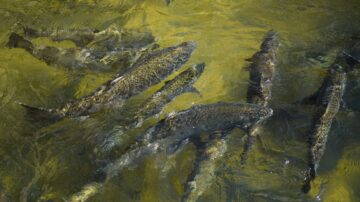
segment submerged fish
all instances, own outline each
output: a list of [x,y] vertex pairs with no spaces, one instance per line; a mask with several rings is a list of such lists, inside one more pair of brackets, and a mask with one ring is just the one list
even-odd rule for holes
[[151,142],[168,137],[178,141],[183,140],[194,134],[197,134],[202,132],[225,131],[230,131],[235,128],[247,129],[253,125],[266,119],[272,115],[272,109],[253,104],[233,103],[218,102],[218,103],[203,105],[196,105],[186,110],[181,111],[169,116],[161,121],[146,134],[142,140],[145,143]]
[[200,77],[205,67],[205,63],[201,63],[194,65],[181,73],[173,79],[166,82],[165,85],[144,102],[138,111],[136,117],[136,125],[138,126],[142,124],[143,120],[148,118],[161,112],[163,107],[177,96],[185,92],[189,92],[200,93],[192,86],[196,80]]
[[314,119],[313,126],[310,133],[309,140],[309,167],[306,173],[305,182],[302,188],[303,192],[307,193],[311,188],[310,182],[315,179],[316,175],[316,171],[319,166],[320,161],[325,151],[328,134],[331,128],[332,122],[337,113],[341,107],[342,99],[345,90],[346,84],[346,65],[341,57],[336,60],[334,64],[329,68],[328,73],[321,86],[319,90],[313,95],[305,99],[303,103],[314,104],[319,105],[319,110]]
[[[264,39],[260,47],[260,51],[254,54],[250,61],[252,62],[249,68],[250,75],[249,78],[250,80],[248,85],[247,98],[247,102],[264,106],[268,106],[270,100],[272,96],[271,92],[274,76],[276,65],[276,54],[280,44],[279,39],[278,33],[272,30],[266,34]],[[254,136],[256,136],[261,126],[259,125],[254,125],[249,131],[246,142],[244,147],[244,151],[241,157],[243,164],[247,158],[247,155],[253,144],[254,140]]]
[[[101,58],[98,58],[93,50],[85,48],[59,48],[51,46],[36,46],[30,41],[15,33],[11,33],[7,46],[10,48],[22,48],[24,49],[36,58],[43,61],[49,65],[54,65],[71,69],[87,69],[95,71],[106,71],[111,70],[115,63],[116,65],[121,67],[130,65],[131,59],[135,55],[135,51],[130,51],[112,52],[108,53]],[[111,57],[112,56],[111,61],[104,59]]]
[[[106,166],[104,169],[99,172],[97,177],[99,181],[107,181],[119,173],[123,169],[131,166],[135,166],[143,160],[146,156],[166,150],[172,145],[177,142],[180,142],[190,137],[204,132],[223,131],[229,131],[236,127],[246,129],[257,123],[266,119],[272,115],[272,109],[252,104],[218,102],[218,103],[203,105],[197,105],[185,110],[173,114],[160,121],[159,123],[147,130],[146,134],[139,139],[138,143],[131,146],[127,152],[123,154],[120,158]],[[85,188],[99,186],[99,182],[95,182],[83,187]],[[73,195],[79,197],[84,198],[84,196],[79,196],[79,193],[83,193],[83,190],[77,194]]]
[[21,28],[25,36],[33,38],[42,37],[48,37],[54,41],[60,41],[69,40],[75,43],[79,47],[85,47],[93,49],[106,51],[117,51],[131,48],[132,49],[136,49],[144,47],[154,42],[154,38],[150,32],[142,32],[135,30],[130,30],[120,29],[114,26],[111,26],[106,29],[102,30],[90,29],[66,29],[44,30],[39,30],[20,24],[18,24]]
[[166,77],[179,68],[189,59],[196,46],[195,42],[190,41],[182,43],[176,46],[170,47],[155,51],[147,56],[140,59],[134,64],[128,72],[109,81],[97,89],[91,94],[80,99],[69,103],[62,107],[55,109],[44,109],[32,107],[22,104],[22,105],[28,109],[34,114],[43,114],[43,112],[54,115],[59,119],[66,116],[71,117],[76,117],[90,114],[100,110],[104,107],[109,105],[116,106],[122,106],[125,100],[147,89],[147,88],[160,82]]
[[250,75],[249,78],[250,79],[248,87],[247,98],[247,102],[257,104],[264,106],[267,106],[271,98],[271,91],[274,75],[276,64],[276,54],[280,44],[279,39],[278,33],[272,30],[265,35],[264,41],[261,43],[260,51],[254,54],[250,60],[252,63],[249,68]]
[[185,192],[182,198],[182,201],[186,201],[193,202],[197,201],[199,197],[203,194],[206,189],[212,185],[215,179],[216,166],[216,162],[224,155],[227,150],[227,139],[221,136],[210,139],[203,149],[201,149],[198,153],[193,170],[189,177],[185,186]]

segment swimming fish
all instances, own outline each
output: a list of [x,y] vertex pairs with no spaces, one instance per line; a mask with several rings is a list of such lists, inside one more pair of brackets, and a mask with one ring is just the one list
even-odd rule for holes
[[169,116],[161,121],[155,126],[143,137],[142,141],[146,143],[169,137],[178,141],[184,140],[193,134],[197,134],[202,132],[225,131],[230,131],[235,128],[247,129],[253,125],[266,119],[272,115],[272,109],[253,104],[217,102],[219,103],[203,105],[196,105],[186,110],[181,111]]
[[141,32],[137,30],[129,30],[117,28],[116,26],[111,26],[103,30],[92,29],[88,28],[78,29],[73,28],[71,29],[52,29],[45,30],[37,29],[17,23],[22,30],[22,32],[25,36],[30,38],[47,37],[54,41],[61,41],[68,40],[73,42],[77,46],[83,48],[88,48],[95,49],[98,53],[101,50],[105,52],[112,51],[117,51],[129,49],[137,49],[145,47],[150,44],[154,42],[155,38],[150,32]]
[[310,182],[315,179],[316,175],[316,171],[319,166],[320,161],[325,151],[328,134],[331,128],[332,122],[340,108],[342,104],[342,98],[345,90],[347,78],[346,65],[342,56],[337,58],[333,65],[330,66],[327,75],[318,91],[314,94],[305,99],[303,103],[310,104],[314,104],[320,107],[319,108],[318,111],[314,118],[313,125],[309,137],[309,167],[306,173],[305,180],[304,184],[302,188],[303,192],[307,193],[311,188]]
[[[146,156],[158,153],[158,152],[167,150],[170,146],[177,142],[180,142],[190,137],[204,132],[223,131],[229,131],[236,127],[246,129],[250,127],[254,124],[262,121],[271,116],[273,112],[272,109],[252,104],[219,102],[217,103],[201,105],[196,105],[188,109],[171,114],[154,126],[148,129],[144,135],[140,136],[136,144],[134,144],[118,159],[108,165],[97,173],[99,177],[97,177],[98,181],[106,182],[127,167],[135,166],[141,162]],[[85,188],[99,186],[99,182],[93,182],[83,188]],[[73,196],[84,198],[84,196],[79,196],[79,193],[84,193],[81,191]]]
[[227,150],[227,139],[223,136],[216,136],[218,137],[213,137],[206,143],[202,149],[198,150],[197,159],[196,157],[194,168],[192,172],[188,178],[187,182],[185,185],[185,191],[182,197],[182,201],[186,201],[193,202],[197,201],[199,197],[203,194],[206,189],[212,185],[215,179],[216,166],[216,162],[224,155]]
[[[250,80],[248,85],[247,98],[247,102],[264,106],[268,106],[269,102],[271,99],[272,95],[271,91],[273,82],[276,65],[276,57],[277,51],[280,45],[278,33],[271,29],[265,36],[263,41],[260,47],[260,51],[254,54],[250,61],[252,62],[249,68],[250,75],[249,78]],[[256,136],[259,131],[261,127],[260,125],[254,125],[249,131],[242,155],[241,156],[241,160],[243,163],[246,161],[248,153],[252,146],[254,141],[254,137]]]
[[249,78],[250,79],[248,87],[247,98],[247,102],[257,104],[264,106],[267,106],[271,98],[271,91],[276,65],[276,55],[280,44],[279,39],[278,33],[272,30],[266,34],[264,39],[260,47],[260,51],[254,54],[250,61],[252,62],[249,68],[250,75]]
[[9,38],[9,42],[7,43],[7,47],[12,48],[22,48],[24,49],[36,58],[43,61],[49,65],[54,65],[71,69],[87,69],[95,71],[108,71],[112,69],[113,64],[122,62],[121,66],[128,66],[130,63],[132,57],[135,53],[131,51],[111,52],[103,56],[107,58],[113,56],[111,62],[107,61],[102,58],[98,58],[93,50],[85,48],[59,48],[51,46],[34,45],[32,42],[15,33],[11,33]]
[[196,47],[196,43],[192,41],[184,42],[176,46],[174,46],[155,51],[140,59],[133,65],[129,71],[122,75],[117,75],[114,79],[110,80],[97,89],[91,94],[74,101],[66,104],[62,107],[55,109],[48,109],[31,107],[25,104],[20,103],[35,115],[37,114],[41,115],[43,112],[52,114],[59,119],[66,117],[77,117],[91,114],[107,106],[116,106],[121,107],[124,103],[124,101],[133,96],[138,94],[151,86],[161,82],[165,78],[173,72],[181,67],[190,57]]

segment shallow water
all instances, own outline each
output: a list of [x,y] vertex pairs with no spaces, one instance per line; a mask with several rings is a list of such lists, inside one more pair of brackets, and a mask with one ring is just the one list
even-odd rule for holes
[[[232,0],[173,0],[168,7],[163,0],[103,0],[32,1],[20,0],[0,0],[0,134],[0,200],[21,201],[61,201],[81,189],[83,185],[90,182],[97,167],[103,163],[97,151],[98,144],[104,137],[114,134],[127,113],[133,110],[142,99],[159,88],[161,84],[130,100],[125,111],[107,111],[84,120],[67,119],[43,128],[37,123],[29,121],[23,109],[14,102],[19,101],[37,106],[56,107],[70,100],[87,94],[111,77],[113,73],[76,72],[48,65],[36,59],[22,49],[7,49],[5,46],[12,26],[19,21],[30,26],[48,28],[92,28],[103,29],[113,25],[152,32],[161,48],[189,40],[196,40],[198,48],[185,66],[199,62],[206,62],[205,71],[195,85],[202,96],[188,93],[179,96],[166,106],[163,114],[187,108],[193,104],[220,101],[245,101],[248,81],[248,62],[244,61],[257,51],[264,35],[270,28],[278,31],[281,38],[276,78],[274,84],[271,106],[280,109],[265,125],[261,136],[251,152],[246,166],[239,165],[245,132],[236,129],[229,136],[228,152],[218,164],[215,183],[200,197],[200,201],[360,201],[360,170],[359,105],[357,99],[360,95],[357,75],[351,77],[352,85],[344,100],[353,112],[340,112],[330,132],[326,151],[321,162],[311,193],[305,195],[300,192],[307,163],[307,148],[306,135],[310,125],[311,113],[298,114],[297,110],[287,109],[289,104],[310,94],[318,88],[326,71],[326,67],[332,63],[336,53],[349,38],[360,33],[360,3],[355,0],[344,2],[336,0],[307,1]],[[104,189],[88,201],[180,201],[186,179],[192,168],[195,149],[190,145],[174,158],[169,159],[163,154],[148,158],[138,167],[125,170],[105,185]],[[71,42],[54,43],[46,39],[35,39],[37,44],[50,44],[63,47],[73,47]],[[140,129],[131,132],[130,136],[144,131]],[[154,123],[155,118],[146,125]]]

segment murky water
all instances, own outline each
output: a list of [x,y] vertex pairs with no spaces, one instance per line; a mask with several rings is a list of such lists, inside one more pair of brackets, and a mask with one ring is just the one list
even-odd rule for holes
[[[70,100],[85,95],[110,78],[114,73],[75,72],[48,65],[38,60],[22,49],[9,49],[5,47],[11,29],[15,23],[20,21],[28,25],[45,28],[89,28],[104,29],[112,25],[149,31],[156,37],[156,42],[163,47],[194,39],[199,45],[190,60],[184,67],[194,63],[206,62],[206,69],[195,85],[202,96],[188,93],[179,96],[165,107],[163,114],[187,108],[193,104],[220,101],[245,101],[248,81],[247,59],[257,51],[264,35],[270,29],[276,29],[281,37],[281,43],[271,105],[279,111],[268,122],[249,156],[246,166],[240,165],[240,155],[243,150],[245,132],[236,129],[228,137],[228,153],[217,163],[216,182],[201,196],[200,201],[360,201],[360,170],[359,103],[360,91],[357,83],[360,79],[356,76],[351,77],[352,84],[344,99],[352,112],[340,112],[330,133],[326,152],[321,162],[317,178],[314,182],[312,192],[306,195],[300,192],[307,163],[307,147],[306,136],[310,126],[311,113],[299,114],[295,109],[287,110],[289,104],[310,94],[318,88],[326,71],[326,67],[332,63],[336,53],[349,38],[360,33],[360,3],[355,0],[346,2],[335,0],[310,1],[304,0],[275,1],[259,0],[173,0],[168,7],[163,0],[103,0],[32,1],[20,0],[1,0],[0,7],[0,178],[0,200],[21,201],[62,201],[91,181],[96,168],[105,163],[97,153],[97,145],[103,138],[116,132],[126,114],[134,109],[141,100],[161,86],[156,86],[129,101],[124,111],[108,111],[83,120],[66,119],[44,128],[28,120],[23,108],[14,102],[19,101],[37,106],[56,107]],[[101,192],[88,201],[180,201],[187,177],[191,171],[195,155],[194,147],[190,145],[174,158],[169,159],[163,154],[147,158],[141,165],[124,171],[105,185]],[[45,39],[35,39],[36,44],[50,44],[62,47],[74,47],[70,42],[55,43]],[[129,136],[143,132],[144,128],[130,132]],[[147,126],[158,121],[154,118]]]

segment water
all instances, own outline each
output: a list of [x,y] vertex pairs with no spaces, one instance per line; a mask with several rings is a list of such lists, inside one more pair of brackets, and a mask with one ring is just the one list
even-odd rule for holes
[[[348,106],[353,107],[353,112],[340,112],[330,133],[326,152],[321,162],[318,177],[314,182],[312,192],[307,195],[301,194],[300,190],[307,163],[306,159],[307,149],[306,136],[312,113],[298,114],[293,110],[286,110],[288,104],[314,92],[320,84],[328,66],[343,43],[360,31],[359,13],[360,5],[356,0],[344,2],[333,0],[312,1],[220,0],[173,0],[168,7],[163,0],[142,1],[108,0],[27,1],[23,0],[1,1],[0,12],[0,112],[0,182],[1,200],[22,201],[45,201],[49,199],[61,201],[77,191],[85,184],[90,182],[97,167],[105,163],[97,152],[98,141],[111,132],[115,133],[125,114],[135,109],[138,102],[162,85],[158,85],[131,100],[124,112],[110,112],[99,114],[83,121],[67,119],[45,128],[28,120],[23,109],[14,102],[19,101],[37,106],[54,107],[87,94],[111,77],[114,73],[75,72],[47,65],[20,49],[7,49],[5,46],[12,26],[19,21],[30,26],[48,28],[91,28],[104,29],[111,25],[151,31],[162,48],[189,40],[196,40],[199,46],[186,66],[199,62],[206,62],[206,70],[195,85],[202,95],[183,94],[165,107],[164,114],[189,107],[193,104],[220,101],[245,101],[248,78],[246,59],[257,51],[263,36],[270,29],[276,29],[281,37],[281,45],[278,57],[279,61],[271,105],[283,110],[267,122],[261,136],[250,155],[246,166],[240,166],[240,157],[243,147],[244,131],[236,130],[229,135],[228,152],[218,164],[215,183],[201,196],[200,201],[359,201],[360,149],[358,103],[359,92],[357,76],[351,77],[353,84],[345,97]],[[186,179],[191,170],[195,152],[194,147],[190,145],[174,158],[168,159],[162,154],[148,158],[138,167],[126,170],[106,184],[103,190],[88,201],[178,201],[183,193]],[[35,39],[36,44],[50,44],[62,47],[74,47],[70,42],[52,42],[46,39]],[[139,129],[130,134],[142,133],[143,129]],[[153,120],[148,125],[157,121]]]

